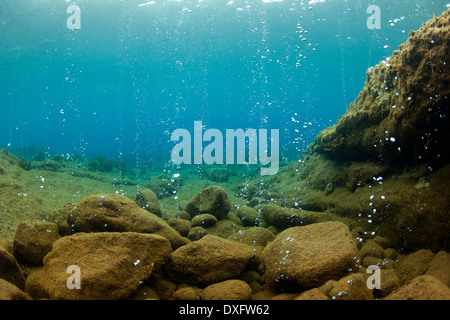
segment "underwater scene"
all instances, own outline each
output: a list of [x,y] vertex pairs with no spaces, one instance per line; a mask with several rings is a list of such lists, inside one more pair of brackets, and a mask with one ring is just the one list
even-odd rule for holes
[[[450,69],[450,3],[446,0],[222,0],[0,0],[0,300],[172,300],[175,314],[209,316],[224,314],[269,315],[271,306],[257,301],[292,300],[450,300],[450,123],[449,119]],[[239,308],[208,309],[200,303],[221,300],[241,300]]]

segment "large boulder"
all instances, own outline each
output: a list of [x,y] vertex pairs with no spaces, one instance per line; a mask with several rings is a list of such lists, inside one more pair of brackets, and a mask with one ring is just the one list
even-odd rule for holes
[[172,259],[170,267],[167,271],[175,278],[181,279],[185,282],[197,285],[206,285],[238,277],[252,261],[254,257],[254,253],[252,248],[243,244],[237,243],[212,235],[206,235],[198,241],[192,242],[184,246],[179,248],[172,253]]
[[[36,297],[34,293],[40,293],[45,292],[50,299],[89,300],[124,299],[137,290],[143,281],[149,278],[154,270],[160,270],[169,258],[172,251],[169,241],[164,237],[154,234],[146,234],[130,232],[119,233],[113,232],[103,232],[101,233],[79,233],[61,238],[54,243],[53,249],[44,259],[44,267],[38,272],[33,273],[28,279],[26,285],[30,294]],[[69,289],[67,283],[72,274],[67,271],[70,266],[78,266],[80,273],[80,288]]]
[[66,210],[66,219],[73,232],[129,232],[150,233],[160,235],[168,239],[174,249],[186,244],[186,240],[182,238],[178,232],[167,224],[163,219],[141,208],[131,200],[121,195],[115,194],[105,194],[97,193],[88,196],[71,208]]
[[186,205],[185,210],[193,217],[199,214],[208,213],[214,215],[218,219],[225,217],[228,213],[230,209],[230,203],[226,191],[222,188],[218,186],[212,186],[202,190],[190,199],[189,203]]
[[332,279],[337,280],[348,274],[349,270],[354,269],[358,252],[357,247],[347,226],[340,222],[324,222],[301,227],[292,227],[282,232],[264,249],[262,257],[266,270],[266,282],[273,287],[286,286],[284,287],[305,288],[317,287]]
[[57,224],[51,222],[33,221],[23,221],[18,224],[13,239],[13,248],[15,256],[28,262],[37,265],[43,265],[43,259],[47,253],[51,251],[53,243],[59,238],[58,228]]

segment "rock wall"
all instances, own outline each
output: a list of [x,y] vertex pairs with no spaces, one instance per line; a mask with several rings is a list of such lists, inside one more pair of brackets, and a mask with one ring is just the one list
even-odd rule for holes
[[433,19],[426,23],[416,32],[412,31],[408,40],[387,60],[368,70],[366,83],[364,88],[335,126],[323,130],[316,138],[314,148],[320,153],[331,159],[354,161],[369,160],[377,160],[393,162],[401,164],[424,163],[433,166],[439,166],[448,162],[450,150],[446,147],[450,141],[450,132],[448,128],[448,121],[450,82],[450,14],[448,10],[441,17]]

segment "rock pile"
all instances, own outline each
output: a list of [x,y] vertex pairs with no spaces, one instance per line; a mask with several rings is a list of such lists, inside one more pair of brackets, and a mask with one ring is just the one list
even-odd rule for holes
[[[443,251],[435,254],[429,250],[421,250],[404,256],[391,247],[387,239],[379,236],[361,241],[361,231],[356,228],[352,230],[344,223],[337,221],[317,222],[301,226],[286,226],[284,230],[276,234],[263,227],[244,227],[234,212],[228,212],[227,219],[234,214],[240,229],[228,236],[209,233],[195,240],[186,239],[162,219],[143,209],[125,197],[114,194],[95,194],[87,197],[74,206],[67,206],[55,215],[55,222],[25,221],[20,224],[9,248],[0,250],[0,299],[67,299],[71,300],[124,299],[230,300],[291,299],[305,300],[330,299],[450,299],[449,277],[450,255]],[[380,289],[369,289],[368,282],[371,275],[366,269],[375,265],[380,268]],[[200,212],[191,219],[180,211],[186,222],[211,216],[216,225],[223,221],[210,214]],[[208,193],[214,203],[216,193]],[[218,231],[212,226],[203,229]]]

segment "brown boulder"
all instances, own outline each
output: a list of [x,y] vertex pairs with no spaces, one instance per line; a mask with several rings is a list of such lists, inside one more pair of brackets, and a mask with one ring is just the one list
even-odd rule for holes
[[227,239],[235,242],[239,242],[247,245],[253,248],[259,248],[263,249],[266,245],[274,240],[276,236],[272,232],[265,228],[259,227],[249,227],[249,228],[236,232],[231,235]]
[[262,258],[266,268],[266,282],[271,286],[291,286],[303,288],[308,288],[320,286],[330,279],[339,279],[347,274],[349,270],[355,267],[356,259],[358,252],[356,245],[347,226],[340,222],[324,222],[301,227],[293,227],[286,230],[279,234],[272,243],[267,246],[263,251]]
[[[105,233],[81,233],[61,238],[54,243],[53,249],[44,259],[44,267],[27,280],[27,286],[31,292],[38,292],[41,296],[45,291],[50,299],[84,300],[99,299],[103,300],[127,298],[131,294],[136,291],[142,282],[150,277],[153,270],[159,270],[169,257],[172,250],[168,240],[161,236],[153,234],[103,232]],[[67,271],[69,266],[78,266],[80,273],[80,289],[69,289],[67,284],[71,273]]]
[[241,280],[232,279],[234,280],[228,280],[210,285],[203,290],[202,297],[203,300],[250,300],[252,295],[252,290],[248,284]]
[[184,237],[188,235],[190,230],[192,226],[190,221],[189,220],[174,218],[172,218],[168,220],[168,224],[177,231],[180,235]]
[[408,255],[401,260],[398,264],[396,271],[402,284],[404,284],[416,277],[425,274],[433,259],[435,255],[429,250],[423,249]]
[[450,287],[450,255],[444,251],[440,251],[435,255],[428,268],[425,274],[426,275],[434,276],[438,279],[444,284]]
[[207,235],[202,238],[177,249],[172,254],[172,260],[171,265],[168,271],[172,277],[181,279],[185,282],[193,284],[206,285],[238,277],[250,263],[254,257],[253,249],[245,245],[233,242],[216,236]]
[[368,289],[365,276],[361,273],[357,273],[348,276],[341,279],[335,283],[329,294],[332,300],[372,300],[373,296],[372,291]]
[[25,286],[25,279],[22,271],[16,260],[13,255],[12,255],[4,249],[0,248],[0,279],[3,279],[17,286],[20,290],[24,290]]
[[369,239],[364,244],[360,251],[360,255],[361,259],[365,259],[364,258],[369,256],[374,257],[381,259],[382,259],[386,256],[385,255],[383,247],[378,244],[373,240]]
[[158,198],[157,195],[151,190],[146,188],[144,189],[139,189],[137,192],[136,198],[136,202],[140,208],[142,208],[158,216],[159,217],[161,217],[162,213]]
[[384,300],[450,300],[450,288],[445,285],[433,276],[422,275],[415,278],[408,284],[402,287],[393,293],[387,296]]
[[262,216],[269,224],[277,226],[285,227],[302,226],[320,222],[324,222],[331,219],[329,215],[325,213],[319,212],[309,211],[300,209],[292,208],[287,208],[274,204],[268,204],[266,205],[262,205],[261,208]]
[[204,213],[206,214],[201,214],[197,215],[192,218],[191,223],[192,227],[196,227],[198,226],[206,228],[212,227],[213,226],[218,222],[216,217],[210,214]]
[[94,194],[85,198],[67,212],[67,221],[74,232],[129,232],[148,233],[160,235],[168,239],[173,249],[186,244],[186,240],[182,238],[180,234],[159,217],[141,208],[135,203],[129,199],[121,195],[115,194]]
[[201,300],[202,292],[203,290],[199,288],[195,287],[184,287],[176,290],[173,294],[173,298],[176,300]]
[[450,153],[447,147],[450,142],[450,134],[447,117],[443,116],[450,112],[447,97],[450,92],[450,66],[441,62],[447,60],[450,34],[450,11],[446,11],[438,18],[429,20],[417,32],[411,32],[411,37],[394,52],[388,62],[384,61],[367,71],[367,78],[365,86],[348,110],[337,122],[335,126],[323,130],[316,138],[317,150],[332,159],[356,161],[371,159],[377,161],[381,154],[385,160],[403,164],[408,163],[427,163],[427,165],[435,166],[448,161]]
[[18,259],[22,259],[30,263],[37,265],[42,265],[44,256],[52,250],[53,243],[59,238],[58,227],[55,223],[38,221],[24,221],[19,223],[16,229],[13,240],[13,248],[14,254]]

